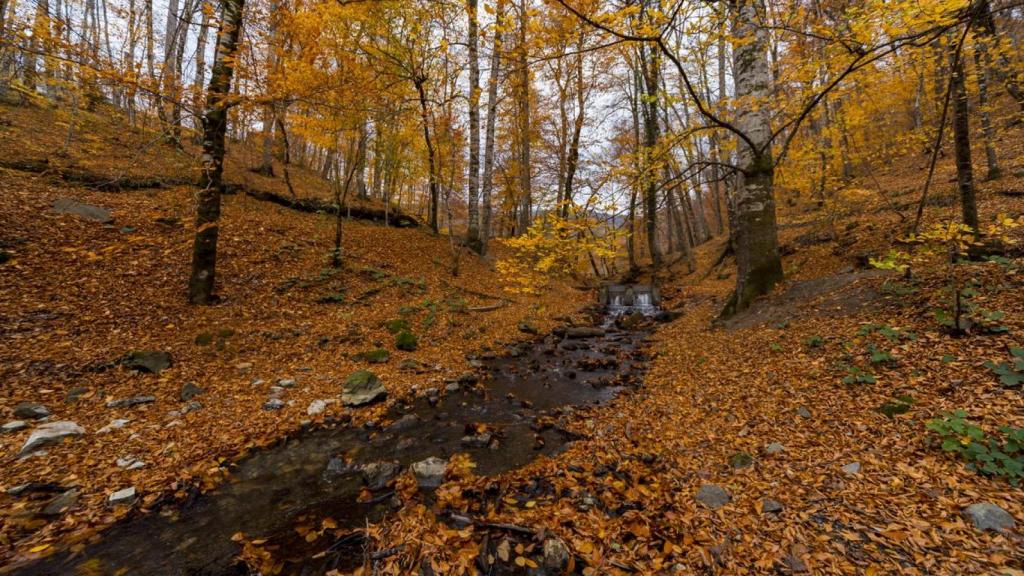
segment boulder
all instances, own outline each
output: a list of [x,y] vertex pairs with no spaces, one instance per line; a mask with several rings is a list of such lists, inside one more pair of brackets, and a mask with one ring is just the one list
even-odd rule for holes
[[995,504],[988,502],[979,502],[971,505],[964,509],[963,516],[969,520],[976,529],[984,531],[995,531],[1000,532],[1013,529],[1016,523],[1013,517],[1001,507]]
[[443,483],[445,474],[447,470],[447,461],[437,457],[430,457],[426,459],[412,464],[410,468],[419,488],[424,489],[436,489]]
[[79,493],[78,489],[71,489],[66,491],[54,498],[45,505],[41,512],[42,516],[59,516],[76,505],[78,501]]
[[400,350],[407,351],[415,351],[418,347],[417,337],[411,331],[402,331],[397,334],[395,338],[395,347]]
[[398,432],[403,431],[415,426],[420,421],[419,417],[414,414],[406,414],[387,427],[387,432]]
[[0,429],[3,433],[16,432],[27,428],[27,422],[20,420],[15,420],[4,423]]
[[355,355],[354,359],[366,362],[372,364],[380,364],[388,362],[390,358],[390,354],[388,350],[380,348],[369,350]]
[[719,486],[712,484],[707,484],[700,487],[696,496],[697,501],[711,510],[716,510],[730,502],[731,496],[727,491]]
[[172,355],[168,352],[162,351],[132,351],[127,354],[122,361],[122,365],[130,369],[148,373],[157,374],[173,365]]
[[14,417],[21,419],[39,419],[48,417],[51,413],[46,407],[41,404],[32,402],[21,402],[14,408]]
[[386,396],[387,392],[385,387],[374,373],[365,370],[361,370],[351,374],[345,382],[342,393],[342,403],[346,406],[360,406],[372,403]]
[[188,402],[203,392],[203,389],[194,382],[186,382],[181,389],[179,396],[181,401]]
[[21,449],[19,456],[25,456],[40,448],[62,442],[65,438],[81,436],[85,433],[85,430],[74,422],[70,421],[58,421],[43,424],[34,429]]
[[729,463],[732,468],[737,469],[745,468],[751,466],[753,463],[753,457],[749,454],[745,452],[739,452],[730,457]]
[[390,462],[375,462],[362,466],[361,470],[361,474],[365,483],[370,490],[376,491],[385,488],[389,482],[395,478],[401,471],[401,465],[397,462],[392,461]]
[[59,214],[71,214],[82,218],[88,220],[104,224],[112,223],[114,220],[109,210],[101,207],[84,203],[68,198],[59,198],[54,202],[52,207],[53,211]]

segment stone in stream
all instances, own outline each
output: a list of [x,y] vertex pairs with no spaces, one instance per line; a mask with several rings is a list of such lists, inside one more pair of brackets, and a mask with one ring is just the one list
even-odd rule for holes
[[406,430],[416,425],[420,421],[419,417],[414,414],[407,414],[390,424],[387,428],[387,432],[398,432]]
[[424,489],[436,489],[443,483],[448,464],[446,460],[436,457],[430,457],[426,459],[412,464],[410,468],[419,488]]
[[538,335],[538,329],[529,323],[525,322],[520,322],[518,325],[518,330],[523,333],[533,335]]
[[0,429],[3,433],[16,432],[27,428],[27,422],[20,420],[15,420],[7,422]]
[[489,445],[492,439],[492,434],[486,432],[475,434],[476,435],[467,435],[461,438],[461,442],[464,446],[481,448],[486,447]]
[[185,383],[182,388],[179,395],[180,400],[184,402],[188,402],[203,392],[203,389],[199,387],[196,383],[191,381]]
[[59,516],[76,505],[78,500],[79,492],[77,489],[70,489],[57,496],[47,503],[41,511],[41,515],[46,516]]
[[149,395],[140,395],[111,401],[106,404],[106,408],[127,408],[139,405],[152,403],[156,401],[156,397]]
[[109,495],[108,502],[109,506],[126,505],[132,504],[136,498],[136,490],[134,486],[130,486],[130,487],[115,491]]
[[85,429],[71,421],[57,421],[43,424],[33,430],[29,437],[21,449],[19,455],[21,457],[25,456],[40,448],[62,442],[65,438],[81,436],[85,433]]
[[351,374],[347,379],[344,385],[341,398],[344,405],[354,407],[369,404],[386,396],[387,392],[385,387],[374,373],[365,370],[361,370]]
[[51,413],[46,407],[41,404],[33,402],[21,402],[14,408],[14,417],[21,419],[39,419],[48,417]]
[[401,465],[397,462],[392,461],[390,462],[376,462],[365,465],[361,467],[361,473],[364,481],[369,489],[375,491],[385,488],[389,482],[397,476],[401,470]]
[[984,531],[995,531],[1000,532],[1013,529],[1016,524],[1014,519],[1011,515],[998,505],[988,502],[981,502],[970,505],[963,510],[963,516],[969,520],[976,529]]
[[728,492],[719,486],[712,484],[707,484],[700,487],[696,496],[697,501],[712,510],[716,510],[730,502],[731,496]]
[[132,351],[127,354],[122,361],[122,365],[130,369],[142,372],[157,374],[173,365],[172,355],[168,352],[162,351]]
[[53,203],[52,210],[59,214],[71,214],[92,221],[104,224],[112,223],[114,220],[109,210],[101,207],[80,202],[70,198],[59,198]]
[[579,339],[592,338],[604,336],[606,332],[604,329],[596,327],[579,326],[577,327],[570,327],[566,329],[565,336],[570,339]]

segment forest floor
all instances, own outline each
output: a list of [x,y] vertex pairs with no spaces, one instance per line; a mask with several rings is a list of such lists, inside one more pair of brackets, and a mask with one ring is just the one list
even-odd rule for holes
[[[1018,246],[1005,261],[957,265],[957,276],[971,283],[976,324],[966,336],[954,337],[936,321],[935,309],[949,308],[951,268],[927,256],[911,265],[912,278],[871,269],[866,260],[889,252],[913,213],[927,158],[902,158],[843,191],[844,201],[830,219],[806,203],[779,203],[786,283],[776,293],[724,327],[714,321],[734,282],[732,263],[713,266],[724,248],[721,238],[699,248],[695,273],[680,262],[656,275],[668,308],[683,313],[650,336],[650,365],[642,387],[565,422],[579,438],[564,452],[495,477],[477,477],[460,468],[430,500],[414,490],[398,490],[404,506],[385,523],[366,529],[378,573],[462,574],[481,564],[531,570],[566,553],[574,571],[586,574],[727,573],[1020,574],[1024,567],[1024,491],[1002,478],[969,470],[924,423],[959,408],[992,437],[1004,426],[1024,427],[1021,385],[1005,386],[985,362],[1013,364],[1009,349],[1024,346],[1024,259]],[[467,371],[466,355],[531,337],[517,329],[525,321],[544,333],[592,301],[592,294],[558,282],[540,298],[506,297],[491,262],[464,255],[459,277],[451,278],[448,240],[417,229],[397,229],[356,221],[345,223],[346,268],[335,272],[326,265],[333,232],[332,218],[302,213],[240,195],[226,196],[219,271],[223,304],[190,308],[182,297],[191,247],[192,193],[184,186],[108,193],[24,171],[0,169],[0,247],[11,258],[0,266],[0,411],[8,421],[21,401],[44,404],[54,420],[74,420],[87,434],[23,459],[16,458],[31,429],[0,434],[5,461],[0,471],[0,560],[22,560],[81,544],[130,511],[106,505],[110,493],[132,485],[141,496],[135,513],[223,481],[227,462],[325,419],[351,417],[357,424],[381,417],[385,404],[352,410],[332,402],[317,416],[306,412],[315,400],[335,398],[346,375],[367,365],[351,355],[380,347],[390,350],[391,361],[373,366],[395,399]],[[109,119],[83,114],[86,127],[63,157],[64,129],[47,110],[1,107],[0,157],[68,163],[100,173],[181,176],[192,163],[144,131],[117,129]],[[1024,211],[1024,140],[1017,128],[1004,134],[1000,149],[1007,177],[980,185],[982,222]],[[942,159],[923,228],[956,216],[952,158]],[[168,351],[174,364],[157,375],[134,373],[115,362],[133,349]],[[963,512],[983,501],[997,505],[1016,519],[1017,530],[980,531]],[[106,225],[52,212],[53,201],[65,197],[112,209],[115,221]],[[40,515],[50,497],[46,484],[79,487],[77,502],[61,515]],[[282,187],[280,180],[250,175],[251,153],[229,160],[228,181]],[[398,351],[383,322],[405,316],[420,344],[414,352]],[[264,410],[278,379],[295,380],[279,410]],[[132,407],[107,407],[107,401],[150,395],[153,399]],[[12,495],[7,490],[32,481],[42,492]],[[203,389],[194,399],[181,399],[188,381]],[[478,525],[453,524],[452,517],[477,517]],[[505,306],[482,313],[466,309],[503,302]],[[408,358],[422,363],[419,370],[400,370]],[[117,466],[130,458],[144,467]],[[317,180],[296,168],[297,179]]]

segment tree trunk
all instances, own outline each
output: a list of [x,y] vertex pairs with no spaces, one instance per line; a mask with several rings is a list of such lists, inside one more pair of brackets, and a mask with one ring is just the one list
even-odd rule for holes
[[479,213],[478,206],[479,202],[480,142],[480,112],[479,108],[480,94],[480,75],[478,53],[478,43],[477,0],[467,0],[470,78],[469,95],[469,163],[467,213],[467,230],[466,243],[470,248],[478,253],[482,252],[479,234]]
[[567,218],[569,213],[569,207],[572,202],[574,181],[579,162],[580,140],[585,118],[585,103],[586,99],[585,90],[583,61],[584,41],[584,35],[581,29],[577,45],[576,64],[576,115],[574,120],[573,133],[568,153],[566,174],[564,186],[562,213],[562,218]]
[[519,77],[519,83],[518,106],[520,140],[519,145],[519,170],[520,204],[518,218],[517,233],[524,234],[528,229],[531,222],[532,197],[531,156],[531,132],[530,77],[527,50],[528,8],[525,0],[520,0],[519,9],[520,13],[519,44],[517,48],[517,70]]
[[734,201],[736,232],[737,285],[734,293],[722,313],[727,316],[748,308],[755,298],[768,292],[784,277],[778,247],[775,205],[773,194],[774,167],[771,149],[771,129],[765,99],[769,94],[770,73],[767,58],[766,32],[758,23],[757,4],[763,0],[737,0],[730,6],[733,10],[733,37],[738,40],[734,47],[735,90],[738,99],[754,99],[758,106],[742,106],[737,119],[737,127],[751,142],[740,139],[738,146],[738,165],[740,169]]
[[429,197],[428,214],[428,224],[434,233],[439,232],[438,213],[439,194],[436,167],[436,156],[430,132],[430,119],[426,94],[424,86],[426,79],[419,75],[413,80],[419,99],[424,139],[428,154]]
[[244,0],[221,0],[223,16],[218,30],[215,54],[206,100],[207,104],[203,120],[203,147],[202,162],[203,168],[197,200],[196,229],[193,250],[191,273],[188,285],[188,301],[194,304],[209,304],[215,301],[214,289],[222,184],[222,176],[228,113],[228,101],[244,7]]
[[1007,91],[1014,99],[1024,115],[1024,90],[1017,75],[1015,65],[1008,57],[1005,50],[1000,49],[1000,38],[997,33],[995,22],[988,0],[979,0],[974,6],[978,23],[979,36],[983,37],[993,49],[997,57],[997,65],[992,67],[993,75],[1004,84]]
[[658,267],[661,263],[661,253],[658,245],[657,224],[657,199],[658,185],[654,163],[660,133],[658,115],[659,61],[653,50],[648,51],[646,47],[640,46],[640,63],[645,89],[642,105],[644,112],[644,155],[645,186],[643,194],[644,215],[646,228],[648,249],[653,265]]
[[1001,170],[998,164],[998,159],[994,145],[995,131],[992,121],[988,93],[988,71],[991,67],[991,56],[988,49],[985,37],[980,37],[976,39],[974,55],[975,70],[977,78],[978,90],[978,107],[980,112],[987,168],[986,180],[993,180],[1001,177]]
[[[496,27],[494,31],[494,35],[490,65],[490,73],[488,83],[488,103],[485,133],[483,178],[481,195],[482,211],[480,237],[480,253],[485,255],[490,234],[492,214],[491,199],[493,187],[493,172],[498,83],[500,71],[500,55],[502,39],[500,28]],[[505,0],[498,0],[495,11],[495,22],[501,22],[504,15]]]
[[196,112],[195,124],[197,129],[201,128],[202,118],[198,111],[202,109],[204,103],[203,92],[203,86],[205,79],[207,37],[208,33],[210,18],[210,14],[212,11],[205,0],[200,3],[201,18],[201,22],[197,37],[197,45],[195,63],[195,76],[193,80],[193,108]]
[[970,144],[969,121],[969,104],[965,84],[963,60],[951,46],[952,56],[951,61],[951,85],[954,115],[953,120],[955,154],[957,171],[957,181],[961,204],[963,223],[976,232],[979,228],[978,214],[976,204]]

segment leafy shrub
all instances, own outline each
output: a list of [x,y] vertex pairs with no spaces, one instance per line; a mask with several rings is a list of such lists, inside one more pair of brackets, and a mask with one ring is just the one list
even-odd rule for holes
[[804,340],[805,345],[809,348],[817,348],[823,346],[825,342],[824,338],[818,335],[813,335]]
[[1005,478],[1016,487],[1024,476],[1024,428],[1000,427],[1002,438],[998,439],[989,436],[980,428],[969,421],[967,412],[961,409],[950,413],[944,413],[941,418],[934,419],[927,422],[926,427],[940,437],[942,450],[957,454],[967,464],[968,468],[985,475]]
[[1012,356],[1013,364],[1007,362],[1003,362],[996,364],[991,361],[986,361],[984,366],[1000,377],[1001,384],[1006,387],[1015,387],[1024,383],[1024,348],[1013,347],[1009,350]]
[[845,384],[873,384],[877,382],[876,377],[869,371],[855,365],[847,366],[848,375],[841,380]]
[[869,344],[867,351],[869,355],[869,359],[872,364],[886,364],[893,363],[895,360],[890,351],[877,347],[873,344]]
[[908,395],[902,395],[882,404],[878,409],[879,412],[891,418],[897,415],[908,413],[915,400],[915,399]]

